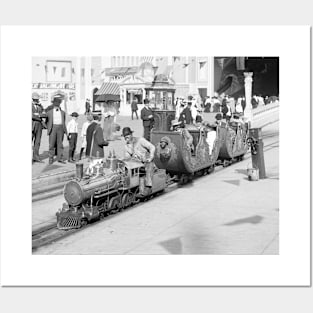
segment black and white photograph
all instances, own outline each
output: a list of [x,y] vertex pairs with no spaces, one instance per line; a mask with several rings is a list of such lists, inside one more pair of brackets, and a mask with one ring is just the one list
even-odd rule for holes
[[109,57],[87,56],[83,57],[32,57],[32,66],[32,254],[113,254],[117,255],[132,254],[162,255],[166,254],[249,255],[279,255],[279,57],[221,56],[113,56]]
[[[1,220],[1,279],[5,286],[200,286],[307,286],[310,282],[310,147],[310,66],[309,26],[152,26],[31,26],[1,27],[1,148]],[[247,39],[238,41],[238,34]],[[297,162],[296,151],[301,151]]]

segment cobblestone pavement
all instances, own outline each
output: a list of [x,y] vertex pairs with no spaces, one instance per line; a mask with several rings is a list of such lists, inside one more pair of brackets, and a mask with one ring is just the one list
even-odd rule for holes
[[129,209],[53,244],[41,248],[34,253],[39,254],[255,254],[279,254],[279,153],[278,122],[265,128],[263,132],[265,147],[265,160],[267,175],[267,179],[254,182],[248,181],[246,171],[251,160],[248,155],[243,161],[226,168],[218,168],[215,173],[195,180],[190,184],[180,188],[175,187],[169,188],[163,195]]

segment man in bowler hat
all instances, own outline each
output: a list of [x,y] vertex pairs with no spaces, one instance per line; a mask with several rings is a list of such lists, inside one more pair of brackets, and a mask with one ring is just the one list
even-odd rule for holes
[[65,122],[66,118],[65,111],[61,110],[60,105],[62,101],[62,95],[55,95],[52,101],[53,108],[47,112],[47,133],[49,136],[49,164],[52,164],[55,153],[55,146],[57,146],[57,162],[64,164],[67,163],[62,159],[63,153],[63,142],[64,134],[68,135],[67,134],[67,130]]
[[149,106],[149,101],[148,99],[144,99],[144,107],[141,111],[141,118],[143,121],[144,133],[143,137],[147,140],[150,141],[150,133],[154,123],[153,112]]
[[154,167],[154,162],[155,146],[144,138],[142,137],[133,137],[133,131],[128,127],[123,127],[122,134],[124,138],[126,143],[125,148],[125,159],[134,159],[141,162],[145,165],[146,176],[146,180],[147,194],[150,194],[152,190],[152,178]]
[[34,92],[33,94],[32,92],[32,141],[34,145],[33,148],[33,156],[32,161],[35,162],[43,163],[39,156],[39,151],[41,140],[42,133],[42,129],[45,128],[45,124],[43,120],[44,117],[46,116],[43,108],[39,101],[40,97],[38,93]]

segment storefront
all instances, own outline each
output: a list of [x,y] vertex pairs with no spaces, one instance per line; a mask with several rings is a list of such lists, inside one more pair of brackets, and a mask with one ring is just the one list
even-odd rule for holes
[[76,99],[76,91],[75,84],[63,83],[32,83],[32,92],[37,92],[40,96],[40,102],[44,108],[48,107],[51,103],[53,98],[56,94],[61,94],[63,97],[61,105],[62,110],[64,110],[68,115],[75,111],[79,111],[79,107],[77,106]]

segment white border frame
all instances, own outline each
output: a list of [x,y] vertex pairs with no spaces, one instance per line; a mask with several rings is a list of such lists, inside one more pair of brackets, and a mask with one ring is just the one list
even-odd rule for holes
[[[310,28],[306,26],[100,26],[68,26],[6,26],[1,29],[1,157],[1,269],[2,285],[102,285],[119,286],[123,285],[208,286],[306,286],[310,284],[310,172],[308,168],[310,161],[310,65]],[[30,163],[31,147],[27,131],[31,126],[28,103],[31,95],[31,56],[70,56],[82,55],[217,55],[280,56],[280,156],[280,205],[280,256],[93,256],[32,256],[31,249],[31,167]],[[301,105],[301,133],[291,130],[290,125],[295,123],[294,101]],[[91,265],[89,275],[78,275],[87,264],[102,264],[113,270],[101,272]],[[301,152],[301,162],[296,163],[296,159],[291,146],[293,142]],[[133,33],[147,39],[139,46],[132,43]],[[18,190],[20,202],[12,204]],[[159,44],[154,43],[156,38],[160,38]],[[59,36],[69,32],[71,36]],[[204,43],[203,38],[209,38]]]

